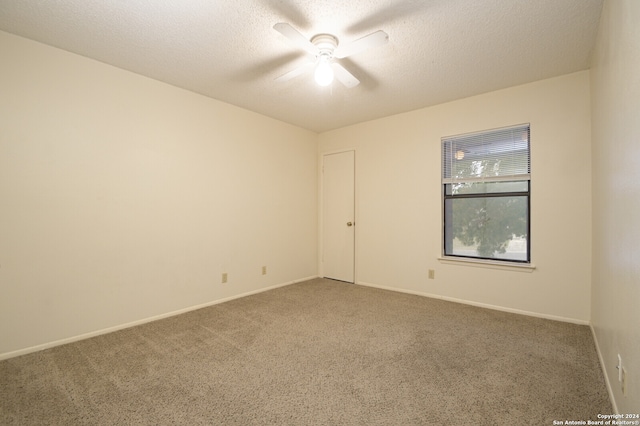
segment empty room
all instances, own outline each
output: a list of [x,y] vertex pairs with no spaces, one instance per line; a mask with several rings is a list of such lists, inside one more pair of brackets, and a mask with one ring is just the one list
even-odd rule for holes
[[0,9],[0,424],[371,425],[564,425],[569,424],[640,425],[640,0],[243,0],[237,1],[1,0]]

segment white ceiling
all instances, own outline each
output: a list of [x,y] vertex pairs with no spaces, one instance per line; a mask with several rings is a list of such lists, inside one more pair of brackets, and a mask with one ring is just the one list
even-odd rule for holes
[[[595,40],[603,0],[186,0],[0,0],[0,29],[94,59],[318,132],[529,82],[587,69]],[[329,87],[319,88],[308,73],[286,82],[274,82],[275,78],[308,61],[308,56],[272,28],[277,22],[288,22],[309,38],[317,33],[332,33],[344,44],[380,29],[389,34],[389,43],[342,60],[341,64],[362,82],[349,90],[336,81]]]

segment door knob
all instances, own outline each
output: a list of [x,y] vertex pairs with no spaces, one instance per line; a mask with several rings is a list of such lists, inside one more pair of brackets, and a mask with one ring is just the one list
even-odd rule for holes
[[349,227],[353,226],[353,223],[352,222],[348,222],[347,225]]

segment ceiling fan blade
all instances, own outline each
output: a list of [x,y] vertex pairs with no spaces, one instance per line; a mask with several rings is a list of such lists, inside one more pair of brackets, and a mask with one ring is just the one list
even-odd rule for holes
[[334,53],[334,57],[341,59],[361,52],[373,47],[385,44],[388,42],[389,38],[388,34],[381,30],[379,30],[344,46],[338,46]]
[[273,28],[291,41],[297,46],[308,52],[314,56],[318,54],[318,48],[314,45],[304,36],[298,31],[289,24],[287,23],[276,23]]
[[345,86],[348,88],[352,88],[358,85],[361,82],[342,66],[336,62],[332,62],[331,66],[334,72],[335,77]]
[[310,62],[306,64],[294,69],[275,79],[275,81],[280,82],[284,82],[290,80],[311,70],[314,68],[315,64],[314,62]]

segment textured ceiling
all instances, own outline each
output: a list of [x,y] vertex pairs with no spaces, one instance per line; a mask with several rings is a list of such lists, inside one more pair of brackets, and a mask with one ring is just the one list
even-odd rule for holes
[[[603,0],[250,0],[0,0],[0,30],[48,44],[312,130],[321,132],[364,121],[589,68],[590,53],[594,44]],[[277,22],[288,22],[308,38],[319,33],[332,33],[344,44],[380,29],[389,34],[389,43],[339,61],[362,82],[349,90],[336,81],[329,87],[318,87],[309,73],[281,83],[274,79],[309,60],[309,56],[272,28]]]

